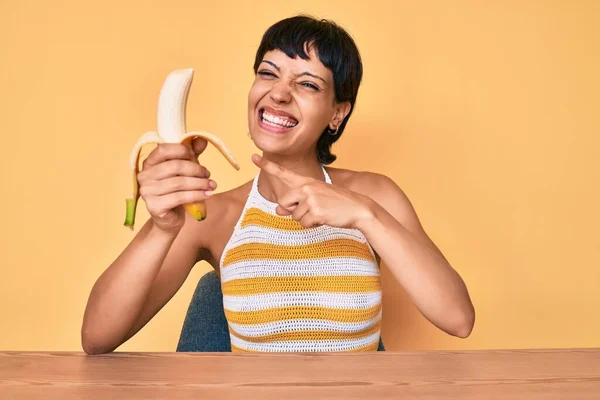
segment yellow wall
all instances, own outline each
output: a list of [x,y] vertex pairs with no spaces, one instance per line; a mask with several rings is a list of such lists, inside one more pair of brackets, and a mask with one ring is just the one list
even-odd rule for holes
[[[249,159],[254,147],[246,136],[246,96],[251,83],[254,52],[266,27],[278,20],[303,11],[336,20],[353,34],[363,55],[365,73],[356,110],[339,145],[333,149],[340,159],[333,166],[377,171],[392,176],[410,197],[427,231],[468,283],[477,312],[476,327],[468,340],[455,339],[438,331],[420,316],[389,277],[385,285],[384,339],[389,349],[527,348],[600,346],[600,297],[596,288],[600,280],[599,190],[600,122],[600,3],[596,1],[425,1],[315,1],[266,3],[189,1],[137,2],[106,1],[102,2],[13,0],[0,4],[0,82],[2,211],[0,289],[0,350],[81,350],[79,333],[86,300],[93,283],[134,235],[123,227],[124,201],[131,188],[127,156],[138,136],[155,127],[158,90],[170,70],[191,66],[197,69],[188,104],[188,127],[218,133],[241,160],[242,170],[236,173],[213,147],[202,158],[224,191],[252,178],[257,171]],[[208,266],[199,264],[181,290],[145,328],[119,350],[174,351],[192,289]],[[149,215],[141,202],[138,229]]]

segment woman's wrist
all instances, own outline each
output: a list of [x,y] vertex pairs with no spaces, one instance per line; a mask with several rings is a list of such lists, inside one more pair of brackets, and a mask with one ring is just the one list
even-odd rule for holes
[[357,212],[357,217],[354,223],[354,228],[359,230],[364,233],[368,230],[372,229],[377,224],[378,220],[378,212],[377,208],[380,207],[377,203],[368,196],[360,195],[363,205],[362,209],[358,214]]

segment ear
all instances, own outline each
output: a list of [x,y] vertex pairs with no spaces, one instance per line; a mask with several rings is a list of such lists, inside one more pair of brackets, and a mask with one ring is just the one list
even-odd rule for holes
[[349,113],[351,109],[351,103],[348,101],[339,103],[335,106],[334,113],[329,123],[329,127],[333,130],[338,129],[341,124]]

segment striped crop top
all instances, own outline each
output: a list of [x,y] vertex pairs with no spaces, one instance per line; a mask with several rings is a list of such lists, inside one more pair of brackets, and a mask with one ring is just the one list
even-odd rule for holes
[[[224,309],[229,328],[232,351],[285,352],[376,351],[379,343],[382,313],[382,296],[379,270],[373,250],[360,230],[325,226],[305,228],[289,216],[278,216],[275,211],[277,204],[269,201],[260,194],[258,188],[259,172],[254,179],[251,191],[231,237],[224,250],[220,262]],[[322,167],[326,183],[332,184],[327,171]]]

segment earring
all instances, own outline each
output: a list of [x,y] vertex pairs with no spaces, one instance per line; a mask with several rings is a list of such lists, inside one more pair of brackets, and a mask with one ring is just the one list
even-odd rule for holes
[[329,135],[334,136],[337,134],[337,128],[333,129],[333,130],[328,127],[327,126],[327,131]]

